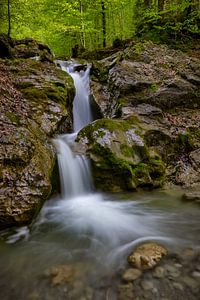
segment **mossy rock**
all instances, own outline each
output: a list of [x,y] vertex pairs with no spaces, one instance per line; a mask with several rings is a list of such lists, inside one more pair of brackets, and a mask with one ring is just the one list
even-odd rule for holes
[[164,182],[165,166],[160,156],[155,152],[150,152],[144,140],[144,130],[141,124],[135,118],[129,121],[119,120],[103,119],[95,121],[87,126],[79,132],[77,140],[80,143],[85,146],[87,155],[91,158],[95,186],[102,190],[116,191],[123,190],[133,190],[139,187],[148,187],[152,188],[161,186]]
[[[1,59],[0,68],[0,88],[2,92],[0,98],[1,108],[2,132],[0,154],[1,159],[0,166],[1,192],[2,196],[0,200],[0,230],[14,226],[21,226],[30,224],[37,215],[45,200],[49,198],[54,189],[59,190],[58,181],[58,171],[56,161],[56,155],[51,142],[51,137],[63,130],[65,132],[71,130],[72,116],[72,107],[75,91],[72,78],[52,64],[38,62],[31,59],[13,59],[12,60]],[[4,86],[6,82],[6,90]]]

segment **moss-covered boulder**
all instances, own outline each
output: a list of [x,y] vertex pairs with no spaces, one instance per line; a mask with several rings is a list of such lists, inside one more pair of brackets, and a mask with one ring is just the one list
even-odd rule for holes
[[197,160],[197,156],[200,146],[200,136],[199,132],[200,124],[200,61],[198,57],[190,56],[187,54],[170,48],[165,45],[156,45],[150,42],[140,41],[141,42],[132,41],[127,47],[109,56],[98,61],[93,62],[91,91],[94,102],[96,102],[102,115],[107,118],[118,118],[126,120],[136,116],[146,129],[144,135],[144,139],[147,146],[151,151],[156,151],[162,158],[166,165],[166,182],[187,187],[200,184],[200,168]]
[[143,188],[148,187],[150,188],[162,186],[165,175],[165,165],[161,158],[156,151],[150,151],[146,145],[144,138],[145,129],[140,124],[137,119],[129,121],[117,120],[101,119],[90,124],[79,132],[77,141],[82,145],[84,145],[85,149],[91,160],[95,186],[100,189],[106,191],[133,190],[139,187]]
[[31,58],[35,57],[39,60],[41,61],[45,61],[53,63],[54,57],[50,49],[47,45],[41,43],[31,38],[25,38],[20,40],[14,39],[12,39],[5,34],[0,34],[0,58]]
[[62,131],[71,129],[71,115],[72,103],[74,96],[74,88],[72,79],[67,74],[60,70],[53,64],[37,62],[30,59],[25,60],[20,59],[16,60],[0,60],[0,85],[1,124],[0,171],[0,229],[31,223],[33,219],[37,214],[43,203],[51,195],[54,174],[56,155],[51,143],[51,138],[54,134]]

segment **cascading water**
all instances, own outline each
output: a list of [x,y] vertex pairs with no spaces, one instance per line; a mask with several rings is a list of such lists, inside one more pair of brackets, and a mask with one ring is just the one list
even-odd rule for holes
[[[78,131],[92,121],[92,117],[89,100],[89,78],[90,66],[87,66],[86,71],[74,72],[73,64],[70,65],[65,62],[60,61],[59,63],[62,69],[69,74],[73,78],[76,91],[73,107],[73,123],[74,133],[59,136],[54,142],[56,146],[58,154],[58,159],[61,182],[61,189],[62,199],[47,209],[48,218],[55,223],[60,224],[67,230],[70,228],[70,230],[76,232],[76,236],[81,235],[89,236],[90,242],[94,246],[98,244],[106,243],[110,249],[117,246],[121,246],[122,243],[129,242],[138,237],[145,235],[150,235],[153,227],[155,233],[155,223],[151,222],[152,216],[146,216],[145,221],[141,222],[141,216],[132,216],[133,203],[125,202],[127,203],[110,201],[104,199],[103,195],[99,194],[91,193],[91,178],[89,164],[87,160],[84,156],[74,154],[71,149],[76,138]],[[147,222],[152,225],[146,226]]]
[[[170,248],[179,247],[182,252],[181,245],[199,245],[200,241],[199,234],[199,214],[197,208],[190,205],[184,204],[180,201],[180,194],[173,192],[162,191],[142,192],[117,195],[98,194],[91,191],[90,172],[88,162],[84,156],[76,155],[71,150],[78,131],[91,121],[91,113],[85,112],[85,108],[90,104],[88,95],[89,89],[89,66],[85,72],[73,72],[73,67],[67,66],[65,62],[60,62],[63,70],[68,71],[73,78],[76,88],[76,96],[74,102],[74,133],[60,136],[54,140],[57,149],[62,191],[61,196],[46,202],[34,224],[30,227],[16,228],[15,233],[5,232],[2,240],[0,234],[0,268],[1,272],[0,285],[0,299],[8,300],[13,299],[37,299],[41,300],[58,299],[62,300],[69,299],[77,300],[84,299],[103,300],[107,299],[114,300],[118,299],[110,291],[115,288],[119,268],[125,264],[127,255],[135,246],[148,240],[157,240],[162,242],[170,243],[166,236],[171,236],[171,241]],[[105,287],[105,278],[109,280]],[[160,299],[156,293],[156,299]]]
[[89,82],[90,64],[85,71],[75,72],[72,65],[66,65],[66,62],[59,62],[61,69],[70,74],[74,81],[76,93],[73,105],[73,127],[74,133],[70,134],[67,134],[60,136],[53,141],[56,146],[58,154],[58,161],[60,173],[61,183],[61,188],[62,198],[71,198],[79,195],[83,195],[91,190],[91,178],[89,168],[89,163],[86,157],[80,155],[76,155],[72,152],[71,148],[76,138],[78,131],[92,121],[92,115],[90,106],[89,101]]

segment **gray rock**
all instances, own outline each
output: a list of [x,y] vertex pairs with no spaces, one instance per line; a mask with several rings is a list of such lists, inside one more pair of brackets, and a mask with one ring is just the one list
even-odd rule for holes
[[0,87],[1,91],[0,98],[1,130],[0,163],[0,177],[1,181],[0,200],[0,229],[13,226],[20,226],[31,223],[36,216],[44,202],[50,195],[52,191],[52,182],[56,180],[55,171],[54,167],[56,158],[55,152],[50,139],[56,132],[60,131],[60,126],[71,122],[70,115],[74,93],[74,88],[72,79],[62,71],[57,69],[55,65],[43,63],[28,59],[24,60],[13,60],[12,63],[5,61],[0,61],[0,77],[5,79],[9,93],[2,87],[5,83],[0,80]]
[[173,282],[172,285],[177,289],[181,291],[185,290],[184,289],[183,285],[181,283],[177,282]]
[[151,281],[147,280],[143,280],[141,283],[141,287],[146,291],[147,290],[148,291],[149,290],[153,290],[154,286],[154,283]]
[[200,281],[200,272],[196,271],[195,270],[192,274],[192,278],[193,276],[196,280]]
[[163,267],[159,267],[159,266],[155,268],[153,272],[153,276],[156,278],[163,278],[165,275],[165,269]]
[[182,276],[182,281],[189,287],[193,289],[195,289],[199,287],[199,282],[197,281],[193,278],[188,276],[184,276],[183,278]]
[[182,200],[186,202],[194,202],[200,204],[200,192],[195,192],[196,191],[192,192],[188,192],[186,193],[182,196]]
[[134,296],[133,287],[134,286],[130,283],[122,285],[121,284],[118,288],[118,295],[117,299],[120,300],[132,300]]
[[129,282],[129,281],[133,281],[140,277],[142,274],[141,270],[134,268],[130,268],[126,270],[122,277],[123,280]]

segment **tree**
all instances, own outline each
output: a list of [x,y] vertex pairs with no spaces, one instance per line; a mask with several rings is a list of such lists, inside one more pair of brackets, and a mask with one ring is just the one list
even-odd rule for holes
[[106,47],[106,17],[105,6],[105,2],[103,1],[101,1],[102,13],[101,11],[102,15],[102,25],[103,41],[103,47]]
[[10,0],[7,0],[7,11],[8,25],[8,32],[7,33],[10,38],[11,30],[11,20],[10,5]]

